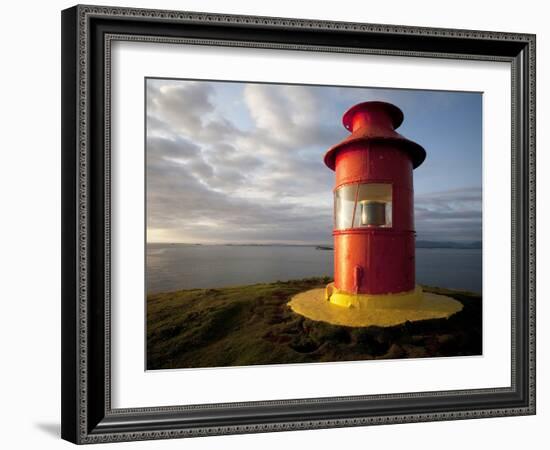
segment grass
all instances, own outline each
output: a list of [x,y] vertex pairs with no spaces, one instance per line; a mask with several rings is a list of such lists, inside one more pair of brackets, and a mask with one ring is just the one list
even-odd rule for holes
[[351,328],[313,321],[293,313],[286,304],[293,295],[306,290],[325,286],[331,280],[326,277],[214,289],[196,289],[149,295],[147,302],[147,369],[235,366],[399,358],[471,355],[481,355],[481,297],[477,294],[424,286],[425,291],[448,295],[463,303],[464,309],[448,319],[438,319],[415,322],[387,328],[373,327]]

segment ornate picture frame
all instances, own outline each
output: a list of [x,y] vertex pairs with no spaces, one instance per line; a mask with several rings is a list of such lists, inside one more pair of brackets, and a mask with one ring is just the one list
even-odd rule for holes
[[[530,34],[427,28],[387,25],[122,8],[78,5],[62,12],[62,438],[78,444],[338,427],[535,414],[535,36]],[[511,369],[511,386],[479,389],[294,399],[230,403],[196,404],[118,409],[111,406],[111,382],[111,236],[110,232],[111,134],[111,45],[117,41],[129,41],[217,46],[359,54],[508,62],[511,66],[512,206]]]

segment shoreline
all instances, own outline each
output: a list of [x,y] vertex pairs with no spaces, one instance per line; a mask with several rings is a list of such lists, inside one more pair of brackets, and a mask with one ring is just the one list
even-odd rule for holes
[[[185,242],[173,243],[150,242],[145,244],[146,246],[171,247],[210,247],[214,246],[221,247],[282,247],[315,248],[319,250],[333,250],[334,248],[332,244],[303,244],[281,243],[267,243],[263,244],[249,243],[183,243]],[[461,243],[426,241],[420,241],[422,245],[416,245],[415,248],[420,249],[443,249],[466,250],[482,250],[481,244],[477,243]]]

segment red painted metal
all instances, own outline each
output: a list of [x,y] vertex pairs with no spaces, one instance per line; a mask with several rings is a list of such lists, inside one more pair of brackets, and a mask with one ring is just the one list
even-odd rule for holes
[[394,131],[403,122],[403,113],[394,105],[383,102],[365,102],[354,106],[343,115],[343,125],[353,133],[347,138],[327,151],[324,158],[325,164],[336,172],[335,190],[348,183],[387,183],[392,185],[392,222],[389,228],[375,227],[334,230],[334,284],[336,289],[349,293],[380,294],[409,291],[415,288],[415,264],[413,178],[412,171],[424,161],[426,154],[422,147]]

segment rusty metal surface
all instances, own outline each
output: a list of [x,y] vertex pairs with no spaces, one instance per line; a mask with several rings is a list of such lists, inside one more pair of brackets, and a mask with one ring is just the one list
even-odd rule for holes
[[343,125],[352,132],[348,137],[328,150],[324,157],[324,161],[327,166],[334,170],[336,165],[335,156],[341,150],[353,144],[360,144],[371,143],[381,145],[395,146],[408,154],[414,168],[418,167],[425,159],[426,153],[423,147],[416,143],[409,140],[394,130],[403,122],[403,112],[397,107],[389,103],[373,101],[357,104],[348,110],[343,117]]
[[[395,106],[384,102],[365,102],[352,107],[344,116],[344,125],[353,132],[349,137],[329,150],[325,156],[325,162],[328,167],[335,170],[335,190],[347,185],[363,183],[391,184],[391,206],[389,201],[383,206],[391,209],[391,217],[387,224],[380,216],[369,226],[361,226],[360,220],[347,221],[349,229],[334,229],[334,282],[337,289],[344,292],[367,294],[387,294],[413,290],[415,285],[415,253],[413,171],[425,158],[425,150],[417,144],[404,138],[393,130],[404,120],[401,110]],[[356,210],[361,211],[359,205],[354,204],[352,210],[354,219]],[[377,213],[381,216],[383,207]]]

